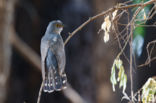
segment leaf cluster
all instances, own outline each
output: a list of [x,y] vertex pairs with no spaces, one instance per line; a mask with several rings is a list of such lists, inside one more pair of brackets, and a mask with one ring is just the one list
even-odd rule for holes
[[[111,75],[110,80],[112,84],[113,91],[115,91],[115,84],[116,86],[118,81],[119,83],[119,88],[123,87],[122,91],[124,95],[125,93],[125,92],[127,84],[127,74],[126,76],[125,71],[122,60],[118,58],[116,60],[115,58],[111,71]],[[116,70],[118,70],[118,74],[116,79],[116,77]]]

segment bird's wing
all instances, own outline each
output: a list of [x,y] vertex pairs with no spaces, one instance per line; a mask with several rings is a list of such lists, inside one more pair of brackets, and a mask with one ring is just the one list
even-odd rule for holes
[[65,52],[63,47],[62,49],[57,52],[56,51],[56,55],[55,53],[59,66],[58,64],[60,74],[62,74],[63,73],[65,68],[65,64],[66,60],[65,61],[66,56],[65,58]]
[[49,46],[49,43],[46,39],[42,38],[41,43],[41,49],[40,47],[41,51],[41,58],[42,72],[42,77],[44,80],[45,76],[45,61],[47,54]]
[[57,61],[60,74],[62,74],[64,71],[66,59],[65,60],[66,56],[65,58],[64,44],[63,41],[61,37],[57,36],[57,40],[56,41],[58,42],[53,43],[55,42],[51,42],[50,47],[53,52],[53,53],[56,57]]

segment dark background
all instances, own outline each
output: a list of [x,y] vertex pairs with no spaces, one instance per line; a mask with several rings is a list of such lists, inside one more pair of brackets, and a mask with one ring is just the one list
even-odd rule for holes
[[[113,41],[113,33],[110,38],[112,40],[106,44],[103,41],[103,33],[97,33],[103,21],[103,17],[102,17],[92,22],[76,34],[68,43],[65,48],[66,50],[66,59],[67,61],[65,70],[67,74],[69,84],[89,103],[119,103],[121,99],[122,95],[122,90],[117,89],[116,93],[112,93],[112,87],[110,83],[110,76],[111,68],[114,59],[119,51],[117,41]],[[118,2],[123,2],[118,0],[19,0],[15,7],[14,22],[14,26],[15,30],[20,38],[28,45],[40,56],[40,42],[41,38],[44,34],[47,26],[50,21],[60,19],[66,26],[62,32],[62,36],[64,40],[68,37],[68,33],[73,31],[90,17],[99,13],[113,6]],[[18,52],[16,48],[12,47],[11,71],[8,84],[7,95],[6,103],[36,103],[37,98],[39,89],[41,84],[41,73]],[[134,79],[134,87],[135,91],[143,85],[149,77],[156,75],[156,66],[155,62],[151,62],[151,67],[147,66],[133,71]],[[66,98],[62,92],[55,92],[50,94],[44,93],[42,94],[41,103],[70,103],[70,101]],[[147,43],[152,40],[156,39],[156,29],[151,27],[152,28],[147,28],[147,33],[145,38],[145,42],[142,55],[136,60],[138,64],[144,63],[147,57],[146,48]],[[155,15],[152,20],[147,23],[152,24],[155,20]],[[125,68],[128,74],[129,73],[129,69],[127,65]],[[156,53],[156,49],[154,49],[154,56]],[[129,82],[127,92],[129,93]]]

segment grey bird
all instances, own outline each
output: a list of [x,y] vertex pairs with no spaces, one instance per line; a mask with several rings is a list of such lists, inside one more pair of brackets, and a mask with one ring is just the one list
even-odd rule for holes
[[44,84],[43,91],[46,92],[50,93],[54,91],[59,91],[65,88],[66,88],[67,82],[67,78],[64,70],[65,70],[66,57],[65,56],[64,43],[62,38],[60,34],[63,29],[63,23],[59,20],[55,20],[50,22],[47,28],[44,36],[42,37],[41,42],[41,57],[42,73],[42,77],[44,81]]

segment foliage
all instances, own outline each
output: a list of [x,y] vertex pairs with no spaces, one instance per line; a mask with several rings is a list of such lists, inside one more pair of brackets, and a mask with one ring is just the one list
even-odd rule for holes
[[[140,56],[142,52],[142,48],[144,41],[145,33],[145,29],[144,25],[145,25],[147,20],[149,19],[152,12],[151,7],[151,5],[145,5],[147,6],[137,7],[132,9],[132,10],[134,14],[131,20],[132,21],[128,21],[128,24],[124,27],[127,28],[120,32],[122,32],[125,30],[127,30],[127,39],[126,39],[123,47],[121,46],[119,37],[118,36],[118,40],[121,50],[121,51],[115,59],[111,69],[111,73],[110,80],[112,84],[113,91],[115,91],[115,87],[119,82],[119,88],[122,88],[122,92],[124,96],[123,98],[130,100],[125,91],[127,86],[127,75],[125,74],[125,70],[123,65],[123,61],[119,58],[121,54],[124,54],[124,52],[123,52],[129,42],[130,46],[130,53],[130,55],[131,53],[129,62],[130,64],[130,71],[131,87],[131,101],[134,102],[135,98],[135,97],[133,94],[133,84],[132,71],[133,65],[132,67],[133,60],[132,53],[134,53],[138,56]],[[111,27],[114,28],[113,30],[117,33],[116,31],[120,31],[115,29],[114,27],[114,21],[115,19],[117,24],[119,20],[118,18],[116,21],[116,17],[120,18],[121,16],[125,11],[122,12],[117,15],[118,10],[114,10],[113,12],[108,15],[104,18],[104,21],[101,26],[101,30],[105,31],[104,32],[104,41],[105,43],[109,41],[109,34]],[[146,83],[144,87],[141,89],[143,89],[142,96],[142,102],[145,103],[149,103],[150,99],[156,95],[156,85],[154,80],[150,79],[149,79],[150,81]],[[144,3],[148,1],[146,0],[134,0],[133,2],[134,4],[139,3]],[[130,33],[128,30],[129,26],[131,28]],[[128,11],[126,11],[127,15],[129,15]],[[131,51],[132,49],[133,51],[133,52]],[[111,16],[109,15],[112,14]],[[119,4],[118,6],[120,6]],[[129,16],[128,17],[129,19]]]
[[[127,74],[126,76],[125,72],[122,60],[118,58],[117,57],[114,61],[111,71],[111,75],[110,80],[112,84],[113,91],[115,91],[115,86],[117,83],[118,81],[119,83],[119,88],[123,87],[122,92],[124,95],[125,93],[127,82]],[[116,68],[118,71],[118,75],[116,80],[116,78]]]
[[152,79],[154,78],[149,78],[142,88],[142,102],[145,103],[154,102],[154,98],[156,95],[156,80]]
[[[147,20],[148,17],[149,19],[149,13],[151,9],[151,5],[148,5],[146,6],[140,11],[136,17],[135,22],[135,26],[136,24],[133,34],[133,49],[134,53],[138,56],[140,56],[142,52],[142,46],[143,48],[145,34],[146,28],[143,26],[140,25],[145,25]],[[133,2],[134,4],[139,3],[144,3],[150,0],[133,0]],[[133,13],[137,10],[137,8],[133,8],[135,9],[132,9]]]
[[101,26],[101,30],[105,31],[104,32],[104,38],[103,38],[105,43],[109,41],[109,34],[111,27],[112,23],[110,22],[114,20],[117,14],[117,10],[115,10],[112,14],[112,19],[108,14],[104,19],[104,21]]

